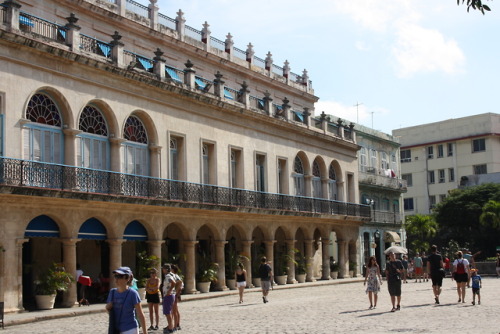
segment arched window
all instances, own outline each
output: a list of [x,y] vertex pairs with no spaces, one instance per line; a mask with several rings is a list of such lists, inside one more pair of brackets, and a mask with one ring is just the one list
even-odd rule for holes
[[24,159],[52,163],[63,163],[63,136],[61,115],[57,106],[53,100],[48,95],[41,93],[34,94],[28,103],[26,111],[26,118],[32,122],[27,123],[23,129],[24,151]]
[[148,139],[146,130],[142,121],[137,116],[129,116],[125,124],[123,137],[127,140],[123,145],[123,163],[124,161],[123,172],[131,174],[148,176],[149,172],[149,160]]
[[296,156],[294,163],[294,176],[295,194],[298,196],[304,196],[305,194],[304,172],[303,164],[302,161],[299,156]]
[[317,161],[318,160],[314,160],[312,168],[313,176],[312,180],[313,190],[313,197],[317,198],[321,198],[323,197],[321,180],[321,172],[320,167]]
[[108,130],[106,121],[100,110],[93,106],[87,105],[83,110],[80,116],[79,125],[79,129],[83,132],[77,136],[77,165],[83,167],[104,170],[109,170],[109,149]]
[[333,164],[330,164],[329,173],[328,187],[329,197],[330,200],[337,200],[338,198],[337,180],[335,170]]

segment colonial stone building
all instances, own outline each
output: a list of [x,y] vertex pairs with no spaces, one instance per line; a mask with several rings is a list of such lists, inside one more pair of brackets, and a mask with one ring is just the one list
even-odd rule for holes
[[[303,255],[308,281],[329,278],[329,258],[334,250],[341,267],[340,276],[346,276],[349,264],[359,259],[358,227],[370,218],[370,206],[359,203],[357,152],[359,148],[352,127],[332,124],[324,117],[313,118],[316,97],[305,69],[300,75],[292,73],[287,61],[282,67],[275,65],[270,52],[265,59],[255,57],[251,43],[244,52],[234,46],[230,35],[223,41],[211,36],[208,24],[200,25],[201,31],[187,26],[181,10],[174,19],[162,14],[153,0],[146,6],[130,0],[6,0],[0,8],[0,246],[0,297],[9,313],[32,307],[35,281],[53,262],[62,263],[68,272],[76,272],[77,262],[94,280],[122,264],[137,269],[137,253],[141,251],[179,264],[185,277],[186,293],[197,293],[197,276],[206,262],[219,263],[218,279],[213,289],[227,289],[226,281],[228,257],[242,254],[250,276],[260,256],[267,255],[277,274],[286,270],[288,283],[297,283],[294,257]],[[60,305],[73,306],[78,298],[75,285],[60,300]]]

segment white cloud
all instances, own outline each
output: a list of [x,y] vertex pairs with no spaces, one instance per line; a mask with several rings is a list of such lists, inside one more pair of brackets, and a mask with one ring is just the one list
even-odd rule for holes
[[396,71],[399,77],[409,77],[418,72],[428,72],[441,71],[449,74],[453,74],[461,71],[465,61],[465,56],[454,40],[450,39],[446,40],[444,36],[438,31],[424,28],[414,24],[409,24],[400,26],[397,33],[396,43],[393,47],[392,52],[395,58],[397,64]]

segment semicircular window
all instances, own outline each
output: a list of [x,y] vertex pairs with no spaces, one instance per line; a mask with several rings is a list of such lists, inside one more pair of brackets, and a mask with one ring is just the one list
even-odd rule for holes
[[31,121],[24,125],[22,131],[25,144],[23,147],[23,157],[25,160],[38,161],[58,164],[64,162],[64,145],[61,114],[56,104],[48,95],[41,93],[37,93],[32,96],[28,103],[25,113],[27,119]]
[[92,106],[86,106],[83,110],[80,118],[79,125],[79,129],[87,133],[104,136],[108,135],[107,125],[105,119],[100,111],[96,108]]
[[28,104],[26,111],[26,118],[33,122],[54,126],[60,127],[62,126],[60,113],[56,105],[52,99],[48,96],[39,92],[38,94],[33,95]]
[[127,120],[125,125],[124,132],[124,138],[127,140],[139,143],[146,144],[148,143],[147,133],[143,123],[138,117],[134,116],[130,116]]

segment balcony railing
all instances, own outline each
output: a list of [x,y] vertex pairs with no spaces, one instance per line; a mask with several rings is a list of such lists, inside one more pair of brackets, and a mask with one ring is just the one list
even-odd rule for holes
[[383,211],[373,210],[372,213],[372,222],[380,223],[395,224],[400,224],[402,223],[402,219],[401,214],[397,212],[393,212]]
[[403,179],[382,175],[378,175],[376,169],[369,167],[364,170],[365,171],[361,170],[358,175],[359,181],[361,183],[388,188],[405,192],[407,191],[407,181]]
[[370,207],[367,205],[348,203],[323,199],[259,192],[172,180],[148,177],[62,165],[22,160],[0,157],[0,185],[23,187],[32,187],[75,192],[83,192],[108,195],[114,195],[170,201],[176,201],[224,206],[314,213],[363,217],[370,218]]

